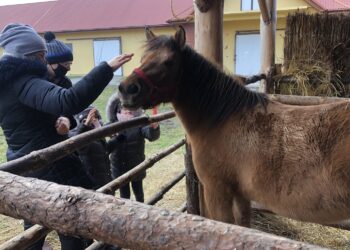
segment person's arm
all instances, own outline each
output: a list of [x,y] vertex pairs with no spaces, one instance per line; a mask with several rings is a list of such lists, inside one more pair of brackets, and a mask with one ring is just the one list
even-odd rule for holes
[[150,125],[142,127],[141,130],[143,137],[149,140],[149,141],[153,141],[157,140],[160,136],[160,128],[158,124],[154,125]]
[[72,87],[68,89],[62,88],[43,79],[37,78],[30,78],[25,81],[20,81],[16,84],[13,87],[18,96],[19,101],[25,105],[40,111],[56,115],[64,115],[66,116],[75,114],[80,112],[89,105],[97,98],[113,77],[113,72],[111,67],[107,63],[103,63],[96,67]]
[[19,81],[13,86],[14,90],[17,94],[19,101],[25,105],[40,111],[56,115],[71,115],[79,113],[89,105],[97,98],[113,77],[113,72],[132,58],[133,54],[125,54],[115,58],[107,63],[105,61],[96,67],[72,87],[68,89],[61,88],[43,79],[37,78],[29,78],[25,81]]
[[111,138],[111,139],[106,142],[106,148],[108,153],[110,153],[115,150],[118,145],[119,144],[125,141],[126,139],[125,135],[121,134],[118,134],[112,137]]

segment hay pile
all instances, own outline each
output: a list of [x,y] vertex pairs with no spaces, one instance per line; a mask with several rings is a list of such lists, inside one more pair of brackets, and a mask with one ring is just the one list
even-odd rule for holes
[[280,94],[310,95],[331,96],[349,96],[350,72],[350,28],[350,15],[342,13],[340,14],[320,13],[316,14],[296,13],[287,17],[286,33],[285,34],[284,63],[282,72],[274,77],[274,85],[270,87],[270,92]]
[[317,224],[302,222],[271,214],[254,211],[252,219],[252,228],[253,228],[269,233],[299,241],[305,242],[316,245],[332,249],[340,249],[338,250],[350,249],[350,231],[343,230],[331,227],[324,226]]

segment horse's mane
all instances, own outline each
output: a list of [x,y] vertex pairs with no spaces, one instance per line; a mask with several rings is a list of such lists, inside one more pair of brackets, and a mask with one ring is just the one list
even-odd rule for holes
[[[265,94],[252,91],[249,90],[239,83],[231,76],[225,73],[198,53],[193,50],[189,46],[185,46],[181,51],[182,57],[182,67],[183,71],[181,77],[182,80],[180,88],[180,93],[179,97],[194,109],[198,117],[204,122],[208,122],[211,127],[228,119],[231,114],[241,112],[253,108],[260,104],[265,108],[269,100]],[[148,42],[147,46],[147,50],[155,50],[160,47],[165,46],[173,50],[180,50],[174,39],[164,36],[160,36]]]
[[200,116],[209,121],[210,125],[215,125],[224,121],[232,114],[235,113],[243,112],[260,104],[265,108],[268,102],[268,98],[265,94],[252,91],[247,89],[231,76],[225,73],[198,53],[189,47],[187,45],[182,51],[183,58],[182,60],[184,72],[183,73],[182,79],[187,79],[185,84],[186,92],[191,95],[192,102]]

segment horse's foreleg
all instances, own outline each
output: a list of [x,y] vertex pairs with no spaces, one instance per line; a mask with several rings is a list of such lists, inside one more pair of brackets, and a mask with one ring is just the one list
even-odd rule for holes
[[216,183],[213,185],[203,185],[204,191],[204,197],[206,208],[209,218],[220,221],[229,223],[233,223],[234,221],[232,210],[233,202],[233,193],[231,187],[227,186],[223,184]]
[[235,221],[236,224],[241,226],[250,227],[251,209],[251,205],[249,200],[247,200],[244,198],[239,194],[235,194],[234,196],[233,207],[233,213]]

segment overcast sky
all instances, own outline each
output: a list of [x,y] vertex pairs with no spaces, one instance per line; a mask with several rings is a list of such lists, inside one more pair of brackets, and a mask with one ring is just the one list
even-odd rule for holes
[[9,5],[20,4],[27,3],[38,2],[53,1],[51,0],[0,0],[0,5]]

